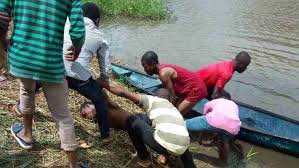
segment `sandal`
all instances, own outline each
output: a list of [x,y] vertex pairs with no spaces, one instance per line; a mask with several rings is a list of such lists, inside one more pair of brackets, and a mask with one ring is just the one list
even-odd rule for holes
[[27,149],[32,149],[33,145],[33,142],[28,142],[23,139],[16,134],[18,133],[25,127],[22,125],[12,125],[11,128],[11,132],[14,137],[22,148]]
[[80,162],[76,164],[81,168],[88,168],[90,167],[86,164]]

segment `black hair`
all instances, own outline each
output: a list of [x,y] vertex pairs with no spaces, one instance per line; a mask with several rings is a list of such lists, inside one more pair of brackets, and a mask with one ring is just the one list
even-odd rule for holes
[[146,62],[144,63],[152,65],[155,64],[159,64],[158,58],[157,54],[153,51],[147,51],[142,57],[141,62]]
[[238,53],[235,58],[236,61],[241,62],[245,62],[243,61],[248,62],[250,63],[251,58],[249,54],[247,52],[243,51],[239,53]]
[[86,108],[87,106],[92,105],[93,105],[92,102],[85,101],[80,107],[80,114],[82,114],[82,110]]
[[90,19],[96,24],[97,19],[101,19],[101,12],[100,8],[94,3],[88,2],[86,3],[82,6],[83,14],[84,17],[88,17]]

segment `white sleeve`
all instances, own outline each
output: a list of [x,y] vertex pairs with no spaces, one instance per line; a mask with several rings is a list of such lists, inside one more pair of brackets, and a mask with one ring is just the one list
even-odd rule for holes
[[100,74],[102,79],[108,80],[110,78],[108,77],[112,75],[111,61],[111,57],[110,56],[108,42],[105,40],[103,40],[102,44],[98,50],[97,51],[97,55],[100,67]]
[[150,101],[149,103],[149,97],[146,95],[140,94],[140,103],[138,105],[146,109],[147,110],[149,110],[150,104],[149,105]]

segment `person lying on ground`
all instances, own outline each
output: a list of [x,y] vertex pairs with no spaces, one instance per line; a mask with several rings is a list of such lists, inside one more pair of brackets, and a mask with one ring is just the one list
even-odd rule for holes
[[[92,101],[96,108],[97,118],[99,125],[101,136],[102,141],[105,145],[110,143],[114,140],[110,135],[108,117],[108,110],[107,103],[105,99],[102,94],[102,87],[93,77],[93,73],[91,70],[91,62],[94,55],[96,55],[100,64],[101,81],[108,81],[111,73],[111,65],[109,52],[108,48],[108,44],[104,37],[103,33],[100,31],[98,27],[100,23],[101,16],[101,12],[99,8],[96,4],[92,3],[85,3],[82,7],[83,13],[86,32],[86,39],[81,52],[77,60],[74,62],[67,61],[67,57],[65,57],[64,62],[66,70],[66,79],[68,83],[68,88],[75,90],[85,97]],[[64,49],[65,53],[67,53],[66,49],[73,44],[68,33],[65,33],[64,38]],[[67,22],[65,28],[65,32],[68,32],[69,26],[69,22]]]
[[247,52],[243,51],[239,53],[238,53],[235,58],[231,61],[222,62],[204,67],[195,72],[202,78],[207,88],[208,94],[207,98],[209,99],[209,100],[218,98],[223,96],[227,97],[231,97],[229,93],[228,92],[224,90],[224,88],[227,83],[232,77],[235,71],[239,73],[243,73],[247,68],[251,61],[251,57],[250,56]]
[[[112,128],[119,130],[123,130],[125,131],[127,130],[126,123],[127,118],[132,114],[130,113],[111,100],[105,92],[103,89],[103,95],[104,95],[108,105],[108,111],[109,127]],[[90,102],[86,102],[82,104],[80,108],[80,116],[87,119],[97,122],[99,121],[95,121],[97,113],[96,114],[95,106]]]
[[218,98],[211,101],[205,104],[204,109],[204,114],[205,115],[186,120],[186,125],[189,132],[203,132],[216,133],[221,137],[220,142],[218,145],[219,157],[222,161],[227,162],[228,158],[229,150],[229,144],[235,135],[237,135],[240,129],[241,123],[239,116],[239,112],[237,104],[230,100],[222,98]]
[[[83,13],[86,32],[86,39],[78,58],[75,62],[67,61],[67,50],[72,44],[69,33],[65,33],[64,38],[64,51],[66,56],[64,58],[64,62],[66,70],[66,78],[69,88],[75,90],[80,94],[92,101],[96,109],[97,115],[96,115],[100,129],[102,142],[105,144],[111,143],[113,139],[109,133],[109,125],[107,103],[105,99],[102,94],[102,87],[103,87],[115,94],[118,94],[120,85],[110,80],[112,72],[111,67],[111,59],[110,57],[108,43],[104,37],[103,33],[99,30],[98,26],[99,26],[101,17],[101,13],[99,7],[93,3],[85,3],[82,7]],[[98,56],[97,57],[100,68],[100,78],[96,80],[93,77],[93,73],[91,70],[91,62],[94,55]],[[70,25],[68,21],[65,26],[65,32],[68,32]],[[41,83],[37,82],[36,86],[36,91],[41,87]],[[16,105],[14,110],[18,111],[17,110]]]
[[[167,88],[170,93],[170,102],[174,104],[183,115],[187,114],[195,105],[198,102],[207,96],[207,92],[206,87],[203,81],[193,72],[182,67],[176,65],[168,64],[160,64],[156,53],[152,51],[147,51],[142,57],[141,62],[145,72],[149,75],[154,75],[154,74],[158,75],[163,85],[163,87]],[[176,96],[179,96],[177,101]]]
[[[33,116],[35,109],[35,93],[36,81],[42,82],[43,88],[50,111],[57,126],[59,137],[61,141],[61,147],[66,153],[71,168],[78,167],[77,162],[77,157],[75,151],[77,147],[77,142],[75,137],[74,122],[73,118],[68,108],[68,94],[67,85],[65,79],[65,70],[62,57],[63,40],[65,20],[69,17],[72,18],[70,22],[71,26],[69,32],[74,45],[69,49],[70,61],[74,61],[78,55],[84,42],[85,36],[85,32],[83,19],[81,11],[81,2],[78,0],[64,0],[62,4],[59,0],[46,1],[44,0],[31,2],[24,0],[0,0],[0,11],[8,16],[12,14],[15,28],[10,41],[8,54],[9,70],[12,75],[20,79],[20,109],[23,113],[23,124],[13,124],[11,127],[11,132],[15,139],[22,148],[27,149],[33,148],[34,141],[32,134],[32,128]],[[2,36],[1,40],[2,44],[6,41]],[[0,18],[2,24],[3,18]]]
[[134,146],[137,151],[138,157],[138,164],[143,167],[147,167],[151,166],[150,155],[146,147],[147,146],[154,151],[160,154],[167,156],[171,155],[180,156],[184,166],[189,168],[196,167],[192,155],[188,149],[190,141],[189,135],[185,124],[184,119],[179,111],[175,108],[173,104],[169,102],[170,95],[167,89],[159,89],[156,94],[157,96],[142,95],[126,91],[122,94],[127,98],[140,106],[146,108],[146,114],[139,113],[141,114],[130,115],[127,120],[127,129],[130,137]]

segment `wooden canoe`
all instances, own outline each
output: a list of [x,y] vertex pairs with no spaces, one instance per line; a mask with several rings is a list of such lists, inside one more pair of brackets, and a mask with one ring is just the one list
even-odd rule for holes
[[[237,138],[251,143],[282,152],[293,155],[299,158],[299,122],[295,120],[281,116],[271,112],[236,101],[239,107],[239,113],[242,124],[241,126],[241,130],[237,136]],[[116,64],[113,64],[112,67],[113,72],[116,78],[120,79],[142,92],[149,94],[153,94],[157,90],[162,87],[160,80],[136,70]],[[201,100],[194,108],[194,110],[201,114],[204,104],[209,100]]]

